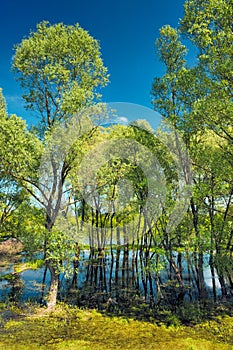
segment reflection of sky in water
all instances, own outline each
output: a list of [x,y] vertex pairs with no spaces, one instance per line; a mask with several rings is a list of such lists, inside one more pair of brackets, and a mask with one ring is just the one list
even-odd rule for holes
[[[213,288],[213,284],[212,279],[210,267],[206,267],[204,270],[204,277],[206,286],[211,289]],[[217,294],[220,295],[221,295],[221,286],[217,277],[217,274],[215,270],[215,279]]]
[[5,266],[1,266],[0,269],[0,276],[5,274],[12,273],[14,270],[14,264],[10,263],[12,264],[7,265],[7,267]]
[[[44,269],[44,268],[37,270],[28,270],[21,273],[21,279],[23,279],[24,283],[24,287],[22,293],[23,300],[24,299],[28,298],[32,299],[36,299],[35,300],[41,297],[41,292]],[[50,275],[51,274],[47,273],[46,278],[46,283],[47,287],[50,282]]]
[[[21,281],[23,282],[20,291],[20,300],[25,301],[29,299],[39,301],[41,297],[42,279],[43,281],[44,268],[37,270],[26,270],[20,274]],[[88,265],[89,251],[85,250],[81,256],[78,274],[78,288],[80,291],[84,288],[82,292],[85,293],[85,286],[88,287],[86,283],[87,270],[89,269],[89,277],[91,272],[91,267]],[[107,293],[109,290],[109,283],[111,282],[111,286],[113,291],[116,277],[116,252],[114,252],[114,260],[113,264],[112,277],[110,282],[111,256],[106,254],[104,267],[105,271],[104,273],[107,280]],[[124,257],[124,253],[122,250],[120,253],[119,259],[118,282],[123,283],[121,282],[124,277],[124,273],[129,279],[135,277],[136,271],[133,272],[132,265],[132,253],[129,253],[128,264],[129,268],[128,272],[123,270],[122,271]],[[204,277],[206,286],[210,295],[212,294],[212,280],[210,268],[208,264],[209,257],[208,254],[205,258],[204,273]],[[0,300],[6,300],[12,289],[12,282],[0,281]],[[189,284],[189,278],[187,261],[183,260],[183,270],[182,274],[184,283],[187,287]],[[142,296],[145,291],[142,279],[140,278],[141,274],[140,262],[138,260],[138,286]],[[65,291],[68,285],[63,273],[60,278],[61,284],[61,294],[64,298],[66,293]],[[162,270],[160,273],[161,282],[166,284],[167,280],[167,274],[166,270]],[[217,295],[221,297],[221,288],[216,274],[215,280],[216,284]],[[194,298],[194,299],[198,297],[197,292],[194,286],[195,284],[193,280],[191,283],[192,287],[190,291]],[[50,281],[50,275],[47,271],[46,280],[46,289],[47,291]],[[153,284],[153,289],[156,290],[155,279],[155,272],[152,276]],[[4,272],[4,274],[14,271],[11,269]],[[101,262],[96,258],[96,265]],[[98,278],[97,285],[101,284],[100,278],[99,280]],[[148,293],[149,291],[149,281],[147,281]],[[130,285],[131,292],[133,286],[131,283]],[[173,257],[177,257],[175,253]],[[125,267],[127,270],[127,262]]]
[[[20,279],[23,283],[22,288],[22,290],[20,290],[20,300],[25,301],[29,299],[32,300],[38,300],[41,296],[42,280],[43,278],[44,268],[40,268],[42,269],[34,270],[29,270],[23,271],[20,275]],[[14,281],[9,282],[4,280],[3,280],[1,281],[0,282],[0,299],[4,300],[6,298],[7,300],[7,295],[11,292],[12,288],[18,288],[17,284],[17,280],[16,280],[14,285]],[[47,273],[46,280],[47,287],[49,285],[50,281],[50,277],[49,273]],[[8,273],[13,272],[13,268],[11,271],[5,271],[4,274]]]

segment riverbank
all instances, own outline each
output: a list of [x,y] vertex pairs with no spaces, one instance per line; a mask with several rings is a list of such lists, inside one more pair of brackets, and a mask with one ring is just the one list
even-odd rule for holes
[[228,350],[233,349],[233,317],[217,317],[211,320],[195,325],[183,326],[172,326],[168,327],[162,324],[158,325],[153,322],[148,322],[138,321],[128,318],[107,316],[100,313],[95,310],[84,310],[74,307],[70,307],[63,304],[58,305],[53,311],[48,313],[45,309],[37,308],[28,305],[28,308],[20,309],[15,306],[2,304],[0,307],[1,322],[0,335],[0,348],[6,350],[48,349],[61,350],[65,349],[76,350],[101,350],[130,349],[139,350],[143,349],[164,350],[172,349],[197,350],[210,350],[221,349]]
[[4,257],[10,258],[8,257],[13,256],[20,253],[22,251],[23,247],[22,243],[20,242],[15,238],[10,238],[6,240],[1,242],[0,243],[0,255],[1,259]]

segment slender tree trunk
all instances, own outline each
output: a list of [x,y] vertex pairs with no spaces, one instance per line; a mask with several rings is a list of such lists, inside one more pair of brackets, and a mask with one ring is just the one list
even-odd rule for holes
[[157,290],[157,299],[158,305],[163,298],[164,298],[162,293],[161,288],[159,276],[159,266],[160,258],[159,254],[156,254],[156,274],[155,279]]
[[50,219],[52,218],[51,209],[47,208],[46,224],[45,225],[47,232],[47,234],[45,238],[44,247],[44,257],[46,264],[46,268],[48,268],[50,273],[51,279],[49,291],[47,298],[47,307],[48,309],[52,309],[56,304],[58,291],[59,283],[59,274],[57,273],[51,260],[46,260],[47,258],[48,240],[48,236],[50,235],[52,228],[54,224],[54,220]]
[[45,285],[46,277],[48,268],[46,264],[44,271],[42,283],[41,297],[40,302],[41,306],[43,303],[44,297]]
[[113,244],[113,231],[114,229],[113,224],[113,220],[115,213],[113,213],[112,215],[111,213],[110,222],[110,243],[111,253],[113,254],[112,248]]
[[175,275],[179,284],[179,287],[182,288],[183,288],[183,283],[181,271],[180,271],[175,262],[174,259],[169,259],[169,262],[172,268],[175,273]]
[[210,255],[210,259],[209,261],[211,273],[212,280],[213,296],[214,302],[218,301],[217,300],[216,285],[215,276],[214,265],[214,261],[213,252],[211,249]]
[[115,275],[116,291],[116,300],[118,303],[119,295],[119,275],[120,259],[120,250],[119,246],[117,246],[116,257],[116,262]]
[[114,255],[112,250],[112,246],[111,249],[111,263],[110,267],[109,280],[109,291],[111,294],[112,290],[112,285],[113,273],[114,259]]
[[201,299],[206,299],[208,296],[205,283],[204,276],[203,265],[204,267],[204,261],[203,252],[201,251],[198,256],[198,275],[199,283],[200,295]]
[[73,261],[73,266],[74,270],[73,274],[72,285],[73,286],[77,285],[77,280],[78,272],[77,272],[79,264],[80,254],[80,248],[78,242],[76,242],[75,253],[75,257]]
[[59,275],[55,270],[53,266],[48,262],[48,266],[51,276],[51,280],[49,293],[47,299],[47,308],[50,309],[51,309],[56,305],[57,297],[59,282]]
[[120,227],[118,225],[118,221],[117,223],[116,232],[117,245],[119,248],[121,244],[120,235]]
[[217,278],[219,278],[220,286],[221,284],[222,299],[225,300],[226,300],[227,296],[227,290],[225,280],[223,276],[224,275],[221,275]]

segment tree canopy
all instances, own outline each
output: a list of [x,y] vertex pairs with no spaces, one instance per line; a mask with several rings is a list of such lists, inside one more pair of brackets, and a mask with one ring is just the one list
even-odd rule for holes
[[13,70],[16,74],[19,81],[25,92],[23,96],[27,108],[40,113],[45,128],[50,128],[57,122],[65,120],[82,108],[88,106],[92,101],[100,98],[100,92],[98,88],[104,86],[108,83],[108,78],[107,69],[104,65],[101,56],[99,43],[86,31],[77,24],[73,26],[60,23],[52,25],[45,21],[38,24],[36,32],[31,32],[28,38],[24,38],[19,44],[15,46],[15,52],[13,64]]

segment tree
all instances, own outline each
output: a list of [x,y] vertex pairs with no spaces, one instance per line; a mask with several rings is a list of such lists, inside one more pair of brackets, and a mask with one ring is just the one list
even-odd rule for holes
[[31,32],[28,38],[23,39],[22,42],[15,47],[15,54],[13,64],[13,69],[16,74],[19,81],[25,92],[23,96],[27,108],[40,113],[42,117],[41,121],[43,126],[43,130],[51,129],[55,123],[69,119],[70,116],[100,97],[98,91],[98,87],[105,86],[108,81],[107,69],[104,66],[100,54],[99,43],[77,24],[73,26],[67,26],[61,23],[51,25],[45,21],[38,24],[36,32]]
[[28,199],[28,193],[12,179],[6,178],[8,177],[4,177],[0,179],[0,235],[6,238],[13,237],[17,236],[17,232],[16,232],[11,224],[12,222],[12,217],[17,210],[19,209],[23,202]]
[[[7,237],[15,234],[7,226],[8,220],[13,213],[22,202],[25,197],[25,193],[23,193],[17,184],[4,174],[3,169],[1,169],[0,176],[0,233]],[[2,94],[2,90],[0,88],[0,121],[2,126],[7,116],[5,100]]]
[[[197,282],[201,296],[206,297],[203,275],[203,252],[209,249],[211,258],[215,249],[219,257],[231,246],[232,236],[230,213],[232,204],[232,181],[229,175],[232,171],[232,115],[233,110],[232,99],[232,1],[219,1],[193,0],[185,2],[185,13],[178,31],[168,26],[163,27],[160,32],[160,37],[157,41],[158,54],[166,68],[164,76],[154,80],[152,91],[153,103],[156,110],[160,111],[181,134],[189,150],[193,164],[193,171],[194,189],[186,219],[186,226],[190,217],[193,228],[191,232],[196,259]],[[184,60],[185,49],[180,40],[179,31],[198,47],[197,65],[189,68]],[[214,264],[218,271],[224,297],[226,293],[223,277],[219,265]]]
[[[100,98],[98,88],[106,85],[108,81],[107,69],[104,67],[99,48],[99,43],[77,24],[73,26],[67,26],[61,23],[51,25],[47,22],[42,22],[37,25],[37,31],[32,33],[15,47],[15,54],[13,62],[13,69],[25,93],[23,97],[26,103],[26,107],[41,114],[41,121],[37,129],[37,133],[42,140],[40,156],[34,148],[28,158],[35,157],[35,163],[31,173],[22,165],[17,172],[13,162],[8,169],[5,162],[5,171],[7,171],[25,186],[30,193],[45,210],[45,227],[47,231],[45,235],[44,247],[45,259],[51,274],[51,283],[48,301],[48,306],[52,307],[56,302],[58,283],[64,255],[61,251],[62,247],[67,251],[67,241],[56,227],[55,223],[60,213],[61,203],[66,188],[66,184],[70,171],[82,153],[79,139],[80,135],[79,131],[83,128],[87,133],[86,138],[91,137],[95,128],[86,127],[86,121],[91,115],[82,118],[82,112],[78,117],[73,119],[74,124],[72,129],[70,122],[74,114],[84,110],[92,104],[95,100]],[[47,146],[43,149],[47,152],[42,160],[44,166],[47,158],[48,174],[47,181],[40,178],[41,173],[40,160],[44,142]],[[27,135],[33,138],[33,133],[28,133],[21,127],[19,140]],[[27,150],[24,145],[16,158],[18,162],[23,151]],[[59,245],[53,243],[56,236],[59,241]],[[64,134],[65,139],[61,139],[59,132]],[[58,251],[53,247],[60,245]],[[8,133],[5,128],[4,133]]]
[[[209,250],[210,256],[210,265],[212,274],[213,286],[216,300],[216,291],[214,273],[214,267],[217,271],[219,280],[221,285],[222,295],[225,298],[227,294],[227,288],[224,280],[224,276],[230,276],[229,271],[231,264],[231,259],[229,253],[233,242],[232,241],[233,236],[231,227],[232,217],[230,210],[233,196],[232,187],[231,167],[228,162],[223,151],[224,146],[227,142],[217,135],[211,130],[206,130],[205,134],[198,133],[196,136],[195,148],[191,149],[194,168],[194,175],[195,187],[194,196],[196,205],[195,212],[199,211],[198,219],[199,237],[201,244],[205,250]],[[224,266],[223,262],[224,260],[229,262]]]
[[[215,260],[216,264],[216,268],[219,274],[223,297],[227,295],[221,265],[217,261],[222,263],[222,256],[228,254],[232,242],[231,214],[233,186],[232,178],[228,175],[232,173],[233,143],[233,130],[232,126],[233,120],[233,83],[232,79],[233,73],[233,65],[232,61],[233,53],[233,28],[232,24],[233,8],[233,4],[232,0],[211,1],[203,0],[199,1],[193,0],[185,3],[185,8],[184,16],[180,24],[180,28],[183,34],[195,44],[198,49],[198,67],[202,74],[202,80],[205,84],[207,88],[206,93],[201,98],[197,98],[196,102],[193,107],[193,111],[194,119],[201,115],[202,124],[207,132],[207,135],[211,135],[208,130],[212,130],[212,141],[214,139],[216,144],[216,148],[211,150],[213,154],[209,156],[205,167],[209,172],[207,176],[209,185],[207,207],[212,231],[211,236],[214,243],[217,254]],[[204,149],[203,152],[208,154],[209,145],[207,144]],[[203,161],[203,154],[199,160]]]
[[165,73],[163,77],[156,77],[154,80],[151,93],[152,97],[152,103],[155,109],[159,111],[175,128],[179,130],[182,135],[187,146],[189,141],[189,137],[198,130],[200,130],[201,124],[201,118],[197,115],[193,119],[193,113],[194,105],[198,99],[200,99],[208,93],[208,87],[204,78],[202,69],[199,67],[187,67],[187,63],[186,59],[187,49],[181,42],[180,31],[169,26],[165,26],[160,29],[160,36],[156,41],[156,53],[165,66]]
[[38,188],[38,171],[43,147],[41,141],[32,133],[27,130],[25,121],[15,115],[8,116],[6,111],[4,99],[0,94],[0,103],[1,107],[0,112],[0,156],[1,160],[0,169],[1,193],[1,204],[6,207],[2,209],[1,216],[1,220],[2,222],[25,201],[29,199],[29,195],[33,194],[33,189]]
[[200,115],[208,127],[229,141],[229,151],[232,159],[232,146],[233,136],[232,132],[233,114],[233,105],[232,101],[233,87],[232,77],[233,71],[233,60],[232,62],[233,49],[232,45],[233,39],[233,29],[232,25],[233,9],[233,5],[232,0],[220,0],[222,1],[213,0],[209,1],[205,0],[194,0],[186,2],[184,8],[185,12],[180,24],[180,29],[185,37],[192,41],[199,51],[198,56],[199,66],[208,92],[201,98],[197,99],[195,106],[195,116]]
[[5,117],[7,113],[6,112],[6,103],[4,98],[2,94],[2,90],[0,87],[0,116],[1,118]]

